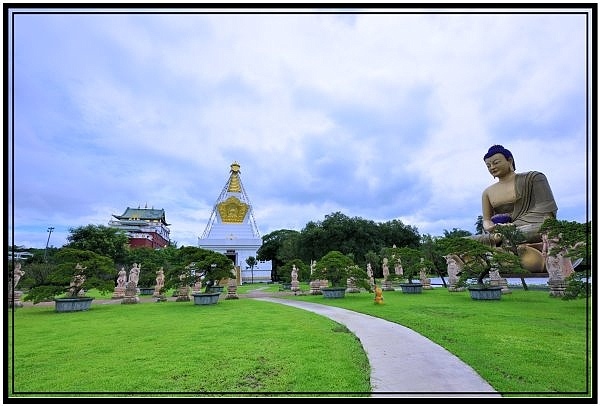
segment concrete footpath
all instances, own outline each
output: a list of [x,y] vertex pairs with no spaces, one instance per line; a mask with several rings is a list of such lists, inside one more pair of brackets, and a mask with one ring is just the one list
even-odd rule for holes
[[368,357],[371,368],[371,383],[373,396],[396,397],[501,397],[498,393],[469,366],[442,347],[412,330],[403,326],[375,317],[336,307],[306,302],[269,297],[258,297],[254,300],[262,300],[299,308],[322,315],[346,326],[352,333],[358,337]]

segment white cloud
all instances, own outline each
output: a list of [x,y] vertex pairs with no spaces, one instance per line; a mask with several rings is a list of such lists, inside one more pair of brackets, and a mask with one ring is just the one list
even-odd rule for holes
[[16,241],[34,241],[32,227],[39,229],[37,246],[44,245],[49,218],[60,228],[106,221],[129,206],[147,203],[165,209],[174,241],[191,246],[202,233],[234,159],[242,164],[242,178],[255,209],[258,226],[263,234],[282,228],[300,229],[309,221],[318,221],[335,210],[383,222],[395,218],[434,235],[455,227],[471,230],[480,209],[480,192],[493,181],[481,159],[491,144],[501,143],[514,152],[519,170],[536,169],[547,174],[562,213],[579,218],[585,210],[585,54],[585,25],[581,15],[553,14],[363,14],[338,16],[323,14],[279,14],[155,15],[133,14],[92,16],[19,16],[16,27],[15,219]]

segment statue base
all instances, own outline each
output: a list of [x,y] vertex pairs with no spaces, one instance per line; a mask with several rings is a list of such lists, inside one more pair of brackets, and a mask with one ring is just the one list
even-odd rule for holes
[[392,291],[396,290],[392,287],[392,282],[388,280],[386,280],[382,282],[382,290],[385,291]]
[[11,308],[18,308],[23,307],[23,303],[20,300],[20,299],[22,295],[22,291],[18,291],[10,292],[9,290],[8,301],[8,307]]
[[565,281],[560,279],[549,279],[547,283],[550,288],[550,296],[555,297],[563,297],[565,293],[566,287],[567,285]]
[[121,299],[125,297],[125,287],[115,287],[112,297],[112,299]]

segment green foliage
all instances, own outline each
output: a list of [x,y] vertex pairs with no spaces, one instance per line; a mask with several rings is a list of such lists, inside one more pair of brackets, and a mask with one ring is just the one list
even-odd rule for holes
[[589,265],[589,260],[591,253],[591,222],[585,223],[572,222],[563,220],[559,220],[552,218],[547,218],[544,222],[540,230],[543,233],[547,233],[549,239],[556,241],[556,246],[549,251],[552,256],[561,253],[566,257],[577,258],[584,258]]
[[74,249],[91,251],[103,256],[111,258],[117,263],[122,263],[126,260],[127,254],[127,250],[128,238],[124,231],[116,228],[99,225],[93,225],[88,225],[69,229],[70,234],[67,238],[68,243],[65,247]]
[[356,285],[370,290],[370,286],[368,283],[368,274],[359,267],[355,265],[351,257],[343,254],[339,251],[334,250],[329,252],[316,262],[315,269],[312,278],[315,279],[328,280],[332,287],[345,287],[347,283],[347,278],[353,278]]
[[295,265],[298,271],[298,280],[308,282],[310,279],[310,266],[306,264],[300,259],[297,258],[286,262],[280,269],[281,270],[280,277],[283,282],[289,283],[291,280],[291,272],[294,265]]
[[165,270],[165,290],[171,288],[175,288],[192,285],[198,281],[202,281],[203,285],[207,288],[218,284],[221,279],[234,278],[235,276],[232,271],[234,266],[232,261],[226,255],[202,248],[190,246],[183,246],[178,249],[177,262]]
[[455,237],[439,239],[438,243],[442,248],[444,255],[455,254],[459,256],[464,263],[458,284],[464,286],[469,279],[476,278],[478,285],[484,285],[484,279],[489,273],[492,267],[496,268],[500,274],[511,273],[521,273],[526,272],[521,266],[519,257],[512,252],[499,249],[490,248],[489,246],[471,238]]
[[272,280],[277,282],[280,278],[278,268],[287,260],[295,257],[293,252],[297,244],[296,243],[299,233],[298,231],[293,230],[281,229],[265,235],[262,238],[262,244],[257,253],[257,260],[272,261]]
[[[56,296],[68,292],[70,284],[76,272],[76,267],[78,263],[84,268],[83,273],[85,281],[80,288],[87,290],[94,288],[102,292],[106,292],[114,289],[114,263],[112,259],[98,254],[91,251],[81,250],[70,248],[61,248],[54,257],[54,263],[50,273],[49,272],[32,283],[29,291],[23,300],[31,300],[35,303],[51,300]],[[77,292],[73,292],[73,296],[77,296]]]
[[443,237],[447,238],[454,237],[467,237],[471,235],[472,235],[472,233],[466,230],[459,229],[455,228],[454,228],[450,231],[444,229],[443,233]]
[[405,278],[411,284],[413,279],[418,279],[418,274],[422,268],[429,269],[433,266],[432,262],[423,258],[422,250],[406,247],[396,247],[394,248],[388,248],[383,251],[385,255],[389,260],[390,272],[390,277],[393,279],[397,278],[394,273],[394,269],[397,260],[400,260],[404,275],[399,278]]
[[328,252],[336,250],[346,254],[353,253],[355,262],[362,267],[367,265],[366,255],[369,251],[378,252],[384,247],[392,245],[418,247],[420,238],[416,228],[404,225],[399,219],[383,223],[377,223],[357,217],[351,218],[339,212],[324,216],[324,220],[320,222],[309,222],[301,232],[300,241],[301,250],[298,256],[306,262],[310,262],[313,259],[321,257]]
[[568,276],[565,280],[567,284],[562,300],[571,300],[575,299],[588,298],[590,295],[591,289],[591,285],[587,278],[586,272],[575,272]]
[[446,273],[447,267],[446,261],[443,256],[444,255],[442,247],[437,243],[437,239],[428,234],[422,236],[421,243],[421,252],[424,259],[430,263],[431,269],[435,270],[437,274],[442,274]]

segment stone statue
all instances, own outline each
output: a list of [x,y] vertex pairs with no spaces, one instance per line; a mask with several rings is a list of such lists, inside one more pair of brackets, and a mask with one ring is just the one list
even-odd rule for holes
[[165,296],[161,291],[163,289],[165,281],[165,277],[163,267],[162,267],[157,271],[156,272],[156,282],[153,294],[153,297],[157,298],[157,302],[163,302],[167,300]]
[[291,290],[295,292],[299,290],[300,290],[300,288],[298,278],[298,269],[297,269],[295,264],[293,264],[291,272]]
[[125,288],[126,286],[127,278],[127,274],[123,266],[120,271],[118,273],[117,282],[117,286],[115,287],[121,288]]
[[383,275],[385,280],[387,280],[389,275],[389,271],[388,260],[389,259],[385,258],[383,260]]
[[465,290],[462,288],[458,288],[457,284],[459,280],[459,276],[461,269],[462,262],[458,256],[454,254],[444,256],[445,260],[446,258],[447,266],[448,280],[449,284],[448,289],[450,291],[458,291]]
[[156,281],[155,289],[158,290],[160,290],[164,285],[165,278],[163,268],[162,266],[156,273],[157,274]]
[[82,286],[86,278],[84,272],[87,267],[83,267],[81,264],[77,263],[75,268],[76,272],[71,281],[68,292],[68,296],[73,297],[83,294]]
[[128,287],[137,287],[138,282],[139,280],[140,266],[136,263],[134,263],[131,270],[130,269]]
[[21,278],[25,273],[21,268],[21,263],[17,262],[13,271],[13,277],[9,279],[8,300],[8,306],[12,308],[23,307],[23,303],[20,300],[22,293],[23,292],[15,290],[18,283]]
[[539,172],[533,171],[522,173],[515,173],[515,161],[512,153],[501,145],[493,145],[484,156],[484,161],[491,175],[499,180],[485,189],[482,196],[483,229],[491,234],[492,241],[497,245],[501,242],[501,236],[493,231],[501,224],[513,224],[522,232],[529,243],[537,243],[541,241],[540,227],[546,218],[556,218],[557,208],[552,191],[544,174]]
[[399,257],[396,261],[395,266],[395,274],[401,276],[403,275],[403,269],[402,265],[401,260]]
[[9,291],[11,291],[16,288],[17,285],[21,278],[25,273],[21,268],[21,263],[17,262],[13,271],[13,277],[9,282]]
[[310,272],[311,278],[313,274],[316,266],[316,262],[315,260],[311,260],[310,268]]
[[369,283],[371,287],[374,287],[375,283],[372,269],[370,261],[368,264],[367,262],[367,274],[369,279]]

